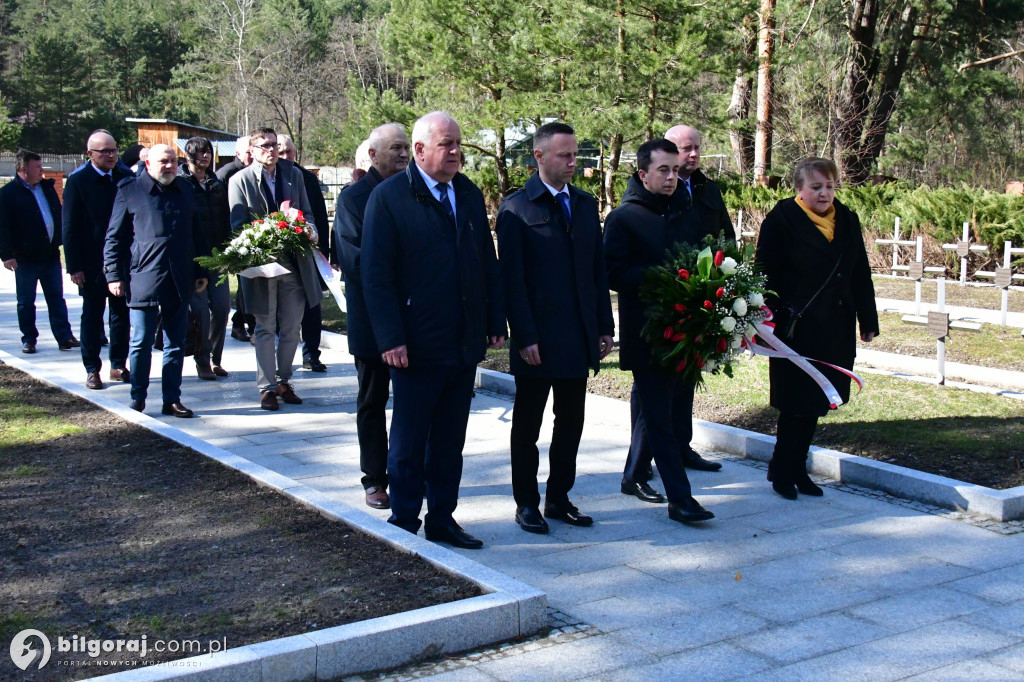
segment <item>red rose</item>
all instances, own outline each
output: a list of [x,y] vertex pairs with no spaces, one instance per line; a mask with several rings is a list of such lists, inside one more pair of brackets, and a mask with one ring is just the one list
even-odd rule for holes
[[304,230],[301,226],[295,226],[293,229],[295,233],[300,234],[302,234]]
[[283,230],[288,228],[289,226],[287,222],[285,221],[280,221],[276,224],[278,228]]
[[678,275],[680,279],[687,280],[689,279],[689,272],[685,269],[681,269],[678,271]]
[[666,327],[663,333],[664,338],[667,340],[671,338],[674,332],[673,327],[671,326],[667,326],[669,327]]
[[716,345],[716,352],[723,352],[727,350],[728,344],[727,340],[724,337],[719,339]]
[[680,360],[675,369],[676,373],[681,373],[685,368],[687,364],[686,359],[684,358]]
[[724,254],[722,251],[718,251],[714,257],[714,266],[721,266],[724,261]]
[[704,308],[709,310],[713,309],[714,305],[711,300],[705,300],[704,304],[703,305]]
[[296,210],[296,221],[304,221],[304,216],[302,211],[300,210]]
[[675,334],[671,337],[671,341],[678,343],[686,338],[686,333],[680,332]]
[[716,296],[717,298],[721,298],[725,295],[725,291],[723,287],[720,287],[716,292]]
[[705,364],[703,359],[698,355],[696,355],[694,359],[695,359],[695,363],[697,364],[698,368],[703,368]]
[[686,310],[686,306],[681,303],[679,303],[674,305],[674,310],[678,312],[682,312]]

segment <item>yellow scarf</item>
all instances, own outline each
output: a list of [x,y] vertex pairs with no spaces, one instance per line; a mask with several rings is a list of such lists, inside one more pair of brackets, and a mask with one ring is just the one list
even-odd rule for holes
[[819,215],[809,208],[798,195],[795,198],[796,202],[807,215],[816,228],[822,233],[829,242],[833,241],[835,230],[835,219],[836,211],[834,205],[831,205],[824,216]]

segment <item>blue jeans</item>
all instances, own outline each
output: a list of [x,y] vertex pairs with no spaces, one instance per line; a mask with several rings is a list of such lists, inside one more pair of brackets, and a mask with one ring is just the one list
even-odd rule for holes
[[42,288],[48,311],[50,329],[55,339],[59,342],[67,341],[73,334],[69,323],[67,307],[63,297],[63,285],[61,264],[58,258],[45,263],[27,263],[20,260],[15,271],[16,285],[17,315],[23,343],[36,342],[39,334],[35,324],[36,314],[35,303],[38,283]]
[[129,309],[132,331],[129,357],[130,365],[131,399],[145,401],[149,387],[153,347],[159,314],[162,319],[163,338],[162,395],[163,405],[180,401],[188,305],[184,301],[165,305]]

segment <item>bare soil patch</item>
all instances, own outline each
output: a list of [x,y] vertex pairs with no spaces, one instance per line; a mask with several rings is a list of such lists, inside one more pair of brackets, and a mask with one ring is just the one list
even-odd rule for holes
[[[0,364],[0,385],[23,402],[43,408],[53,418],[85,429],[41,444],[13,444],[0,433],[0,641],[3,647],[0,679],[47,680],[80,679],[133,667],[108,665],[112,660],[165,661],[196,654],[153,652],[154,641],[219,641],[235,647],[476,596],[480,589],[343,524],[330,521],[223,466],[136,425],[124,421],[83,400]],[[27,627],[43,631],[54,645],[53,659],[43,670],[23,674],[5,653],[14,634]],[[102,654],[93,660],[85,653],[57,652],[56,637],[98,639],[147,639],[151,648],[145,659],[127,652]],[[92,661],[91,667],[70,667],[69,661]],[[0,428],[9,416],[0,413]]]

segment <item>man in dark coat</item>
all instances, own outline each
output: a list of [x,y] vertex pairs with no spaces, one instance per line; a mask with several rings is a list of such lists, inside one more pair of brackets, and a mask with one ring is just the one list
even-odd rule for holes
[[104,333],[104,311],[109,301],[109,343],[110,381],[129,382],[130,374],[126,367],[129,343],[129,314],[124,298],[115,296],[109,292],[104,274],[104,245],[118,183],[126,177],[134,177],[130,171],[118,165],[117,146],[112,136],[104,131],[95,131],[88,139],[87,147],[90,160],[86,167],[70,175],[65,186],[62,215],[63,243],[66,269],[83,298],[80,335],[82,358],[87,373],[86,388],[103,389],[100,373],[102,366],[100,355]]
[[511,434],[511,461],[513,494],[517,506],[515,520],[526,532],[547,533],[548,527],[540,512],[537,477],[539,462],[537,443],[548,395],[553,393],[555,422],[549,453],[549,476],[546,489],[544,515],[579,526],[591,526],[593,518],[579,511],[567,498],[575,479],[577,450],[583,429],[587,376],[612,349],[614,329],[597,203],[591,195],[569,184],[576,169],[577,143],[573,128],[563,123],[549,123],[539,127],[534,136],[534,152],[538,170],[521,190],[508,196],[499,209],[496,227],[504,292],[511,333],[510,364],[517,385]]
[[443,112],[433,112],[416,121],[412,135],[415,163],[374,188],[366,207],[362,257],[364,293],[379,351],[391,369],[394,401],[387,471],[391,492],[392,523],[413,533],[418,532],[425,484],[428,512],[424,521],[426,539],[464,548],[481,548],[482,542],[464,531],[453,519],[461,476],[463,450],[477,363],[484,358],[486,347],[500,347],[506,335],[499,271],[482,192],[459,171],[461,164],[461,132],[455,120]]
[[[120,182],[105,241],[104,268],[109,290],[114,296],[127,298],[133,329],[131,343],[131,407],[140,412],[144,410],[150,378],[151,356],[159,314],[164,335],[162,381],[162,414],[183,418],[193,417],[193,412],[181,403],[180,392],[189,302],[194,291],[202,291],[207,286],[207,273],[194,262],[195,255],[206,252],[203,222],[193,189],[187,180],[178,177],[176,152],[168,145],[154,145],[146,159],[147,174]],[[130,258],[130,270],[124,270]]]
[[[325,200],[316,174],[295,162],[297,150],[291,137],[287,135],[278,135],[278,141],[280,161],[290,162],[301,172],[312,214],[313,223],[324,227],[317,248],[330,261],[330,231],[325,228],[328,224],[328,214]],[[307,301],[301,324],[303,368],[316,372],[326,372],[327,366],[320,361],[320,345],[322,334],[322,305],[310,306]]]
[[[241,284],[241,278],[236,277],[237,283],[235,301],[235,310],[231,318],[232,326],[231,337],[242,342],[253,342],[252,333],[255,327],[255,320],[254,316],[246,312]],[[216,177],[227,187],[232,176],[250,165],[253,159],[248,136],[237,138],[235,149],[236,158],[216,171]]]
[[406,169],[409,163],[410,141],[401,124],[389,123],[378,127],[369,134],[371,167],[363,178],[339,193],[335,216],[333,241],[346,283],[347,333],[349,352],[353,355],[358,377],[357,416],[357,429],[360,451],[360,464],[366,504],[372,508],[385,509],[390,507],[387,473],[388,439],[386,420],[386,406],[389,398],[390,368],[382,359],[375,338],[363,294],[361,271],[361,250],[365,209],[371,193],[381,182]]
[[634,382],[633,391],[639,413],[634,423],[628,460],[621,484],[621,491],[649,502],[663,502],[663,498],[647,484],[642,476],[653,456],[666,489],[670,518],[683,522],[707,520],[714,517],[693,498],[680,450],[689,443],[689,438],[677,432],[679,426],[689,424],[692,407],[693,386],[683,386],[675,372],[653,365],[649,344],[641,338],[646,305],[640,298],[640,289],[650,269],[662,265],[669,250],[687,240],[690,233],[685,209],[676,196],[679,163],[677,146],[666,139],[656,139],[641,145],[637,153],[638,172],[629,181],[621,204],[609,214],[605,226],[605,250],[611,288],[619,293],[620,367],[633,372]]
[[35,353],[39,333],[35,323],[35,305],[37,285],[41,285],[47,305],[50,328],[60,350],[70,350],[80,346],[69,325],[67,308],[63,296],[63,283],[59,253],[62,235],[61,206],[52,181],[44,179],[40,155],[20,149],[16,156],[16,177],[0,189],[0,259],[5,267],[15,273],[18,324],[21,332],[24,353]]

